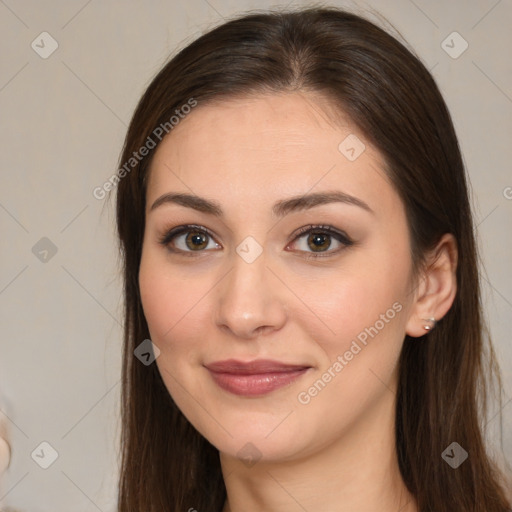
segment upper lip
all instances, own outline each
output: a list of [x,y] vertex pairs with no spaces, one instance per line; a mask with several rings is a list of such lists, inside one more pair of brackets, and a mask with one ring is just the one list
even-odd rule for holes
[[290,364],[277,361],[274,360],[262,359],[245,362],[233,359],[228,359],[230,360],[219,361],[211,363],[205,365],[209,370],[220,373],[239,374],[244,374],[249,375],[253,374],[276,373],[296,371],[309,368],[311,366],[296,364]]

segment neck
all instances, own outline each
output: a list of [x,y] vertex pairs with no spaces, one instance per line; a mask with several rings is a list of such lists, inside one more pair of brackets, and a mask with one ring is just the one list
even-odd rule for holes
[[227,499],[223,512],[288,512],[292,510],[314,510],[318,512],[354,512],[374,510],[381,512],[418,512],[417,507],[413,497],[406,488],[399,471],[395,444],[394,394],[390,392],[365,418],[361,418],[344,433],[336,443],[323,446],[312,454],[285,461],[258,461],[253,467],[246,467],[236,459],[221,453],[220,458],[223,475],[227,491]]

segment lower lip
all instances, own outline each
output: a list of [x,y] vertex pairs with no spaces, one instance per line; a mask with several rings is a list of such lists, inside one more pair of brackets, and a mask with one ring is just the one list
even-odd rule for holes
[[307,372],[307,368],[285,372],[280,372],[257,374],[235,374],[215,372],[210,370],[210,373],[218,386],[227,391],[237,395],[248,396],[254,396],[263,395],[290,384]]

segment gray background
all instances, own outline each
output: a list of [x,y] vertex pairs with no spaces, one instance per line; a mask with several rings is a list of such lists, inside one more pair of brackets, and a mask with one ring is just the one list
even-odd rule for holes
[[[0,204],[1,252],[0,279],[1,343],[0,373],[1,419],[6,423],[14,450],[10,467],[0,479],[0,501],[6,509],[36,512],[111,511],[115,509],[122,300],[111,207],[91,194],[115,172],[125,131],[138,98],[171,53],[220,21],[242,10],[309,3],[232,0],[143,1],[53,0],[47,2],[0,0],[0,39],[1,43],[0,108],[2,119],[0,138],[2,162]],[[511,233],[512,209],[512,143],[512,31],[512,2],[508,0],[453,1],[397,0],[362,3],[331,2],[362,13],[373,8],[390,20],[433,73],[451,109],[473,188],[474,209],[485,272],[483,281],[485,306],[505,380],[503,451],[512,460],[512,354],[510,335],[512,327]],[[57,451],[58,457],[48,469],[42,469],[30,455],[45,440]],[[44,60],[30,45],[45,30],[58,42],[58,49]],[[458,58],[451,58],[441,44],[455,30],[470,44]],[[498,416],[488,423],[492,446],[498,446]],[[447,39],[454,52],[462,48],[460,40]],[[48,245],[48,238],[58,251],[45,253]],[[49,39],[45,39],[44,52],[50,48]]]

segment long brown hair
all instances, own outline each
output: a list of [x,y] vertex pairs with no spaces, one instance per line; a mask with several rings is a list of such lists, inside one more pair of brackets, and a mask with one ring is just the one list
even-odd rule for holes
[[[227,22],[196,39],[168,62],[152,81],[140,101],[129,126],[121,158],[124,170],[117,181],[117,225],[123,264],[125,311],[122,381],[121,465],[118,512],[154,512],[186,510],[221,511],[226,496],[217,449],[199,434],[174,404],[155,364],[146,366],[134,357],[134,350],[150,333],[142,310],[138,279],[145,219],[146,179],[154,148],[144,157],[139,149],[159,140],[154,129],[164,126],[172,136],[170,120],[183,105],[262,92],[310,91],[323,93],[332,100],[333,111],[347,114],[385,158],[387,173],[405,205],[411,237],[411,256],[416,269],[422,267],[424,254],[446,233],[453,233],[458,245],[457,294],[452,307],[427,338],[405,338],[400,358],[396,416],[397,455],[403,480],[416,499],[421,512],[436,511],[504,512],[509,508],[496,465],[486,451],[483,428],[489,391],[494,383],[501,393],[501,381],[492,346],[486,335],[481,306],[477,251],[465,172],[451,117],[434,79],[417,57],[395,38],[365,18],[338,9],[318,8],[293,11],[254,13]],[[469,453],[469,458],[455,470],[440,455],[454,441]]]

